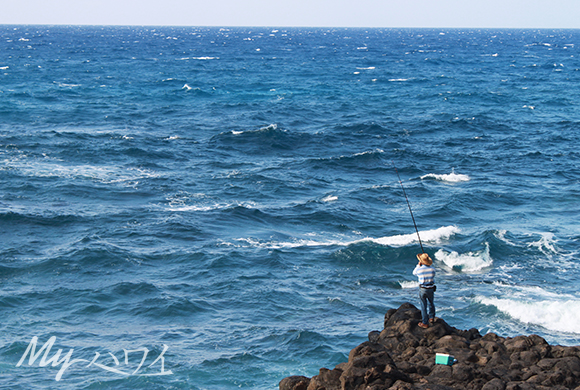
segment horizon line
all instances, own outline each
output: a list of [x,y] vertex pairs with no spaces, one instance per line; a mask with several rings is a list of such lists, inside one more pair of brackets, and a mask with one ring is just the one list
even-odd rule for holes
[[95,24],[81,23],[77,24],[73,23],[0,23],[0,26],[44,26],[48,27],[52,26],[73,27],[153,27],[157,28],[162,27],[174,27],[209,28],[272,28],[276,29],[285,28],[291,29],[300,28],[307,28],[318,29],[322,28],[351,29],[440,29],[463,30],[580,30],[580,27],[481,27],[460,27],[438,26],[399,26],[395,27],[381,26],[316,26],[298,25],[296,26],[286,25],[206,25],[152,24]]

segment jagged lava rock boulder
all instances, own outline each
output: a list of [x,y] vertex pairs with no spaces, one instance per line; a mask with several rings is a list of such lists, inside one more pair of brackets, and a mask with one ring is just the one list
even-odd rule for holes
[[[536,335],[505,338],[492,333],[481,336],[477,329],[459,330],[450,326],[443,319],[438,319],[426,330],[417,326],[422,316],[419,309],[407,302],[397,309],[391,309],[385,314],[384,328],[381,332],[373,331],[369,333],[369,341],[362,343],[350,352],[348,362],[340,363],[333,369],[321,368],[319,374],[313,377],[293,376],[283,379],[279,385],[280,390],[442,390],[448,389],[485,390],[565,390],[569,389],[580,390],[580,347],[550,346],[544,339]],[[452,354],[458,361],[452,366],[435,364],[435,353]]]

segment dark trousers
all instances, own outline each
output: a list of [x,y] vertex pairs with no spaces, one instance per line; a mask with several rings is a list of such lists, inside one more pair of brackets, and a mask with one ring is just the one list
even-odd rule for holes
[[422,322],[427,325],[429,320],[435,318],[434,294],[434,290],[420,287],[419,292],[419,296],[421,303]]

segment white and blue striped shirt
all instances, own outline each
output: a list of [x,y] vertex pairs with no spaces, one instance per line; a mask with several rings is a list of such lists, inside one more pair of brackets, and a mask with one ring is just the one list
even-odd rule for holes
[[418,264],[413,271],[413,275],[417,276],[419,280],[420,287],[430,288],[434,286],[435,269],[431,266],[427,266],[423,264]]

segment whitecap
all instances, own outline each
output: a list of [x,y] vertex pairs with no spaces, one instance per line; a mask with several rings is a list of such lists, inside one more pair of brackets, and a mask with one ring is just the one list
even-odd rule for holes
[[558,251],[555,246],[557,241],[553,233],[546,232],[548,233],[539,233],[541,237],[538,241],[528,244],[528,247],[536,247],[539,251],[548,256],[558,253]]
[[61,87],[68,87],[70,88],[74,87],[78,87],[82,85],[80,84],[71,84],[63,83],[59,83],[57,84]]
[[[376,153],[380,154],[384,153],[384,150],[378,148],[373,150],[362,152],[356,153],[351,156],[355,157],[367,155],[371,155]],[[343,155],[342,157],[344,157]]]
[[338,200],[338,196],[333,195],[329,195],[325,197],[320,201],[325,202],[330,202]]
[[477,273],[493,265],[493,261],[490,255],[489,245],[487,242],[484,250],[477,252],[471,252],[460,254],[454,251],[450,252],[447,252],[442,249],[438,250],[435,254],[435,258],[445,266],[443,267],[453,270],[458,270],[464,273]]
[[288,249],[304,247],[332,246],[337,245],[339,246],[343,244],[341,241],[337,240],[323,241],[325,242],[307,239],[299,239],[295,241],[287,242],[261,241],[257,239],[251,238],[240,238],[235,240],[236,241],[246,243],[253,247],[263,248],[268,249]]
[[9,69],[9,66],[2,66],[4,67],[0,67],[0,70],[5,70]]
[[[459,233],[460,229],[455,226],[445,226],[437,229],[425,231],[420,231],[420,235],[422,242],[436,244],[440,243],[444,240],[448,240],[453,235]],[[374,239],[370,238],[358,241],[356,242],[365,241],[372,241],[381,245],[394,246],[406,246],[419,241],[416,233],[409,233],[411,234],[388,236]]]
[[179,205],[171,206],[167,209],[170,211],[177,212],[204,212],[223,209],[226,209],[232,206],[231,204],[221,204],[218,203],[210,205]]
[[[265,242],[254,240],[250,244],[262,248],[275,249],[305,247],[346,246],[368,242],[373,242],[380,245],[395,246],[404,246],[412,244],[418,241],[416,233],[405,235],[399,235],[376,238],[366,238],[354,240],[350,239],[315,239],[320,235],[314,233],[307,236],[313,237],[308,239],[298,238],[294,241],[284,242],[279,242],[273,241]],[[422,242],[436,244],[448,238],[460,230],[454,226],[448,226],[433,230],[425,231],[421,231]],[[250,242],[245,237],[236,241]]]
[[22,174],[33,177],[50,177],[77,178],[93,180],[108,184],[113,183],[123,184],[129,186],[134,186],[140,179],[159,177],[156,173],[145,169],[137,168],[133,168],[123,169],[117,166],[97,165],[71,165],[48,159],[48,161],[17,161],[7,164],[11,167],[19,170]]
[[500,230],[494,233],[494,235],[495,237],[504,242],[510,245],[515,246],[517,245],[513,242],[507,239],[505,236],[507,234],[507,230]]
[[418,281],[400,281],[398,282],[402,289],[406,289],[417,288],[419,285]]
[[421,179],[434,179],[439,181],[452,182],[463,182],[471,180],[469,179],[471,178],[467,175],[461,174],[457,174],[453,172],[449,174],[435,174],[431,173],[426,175],[421,176]]
[[563,299],[548,299],[536,300],[519,298],[515,299],[488,297],[478,297],[476,300],[485,305],[490,305],[507,314],[513,318],[525,323],[539,325],[551,330],[556,331],[574,333],[580,333],[577,325],[580,321],[580,300],[570,297]]
[[188,85],[189,84],[184,84],[185,85],[181,88],[183,89],[190,90],[193,88]]

